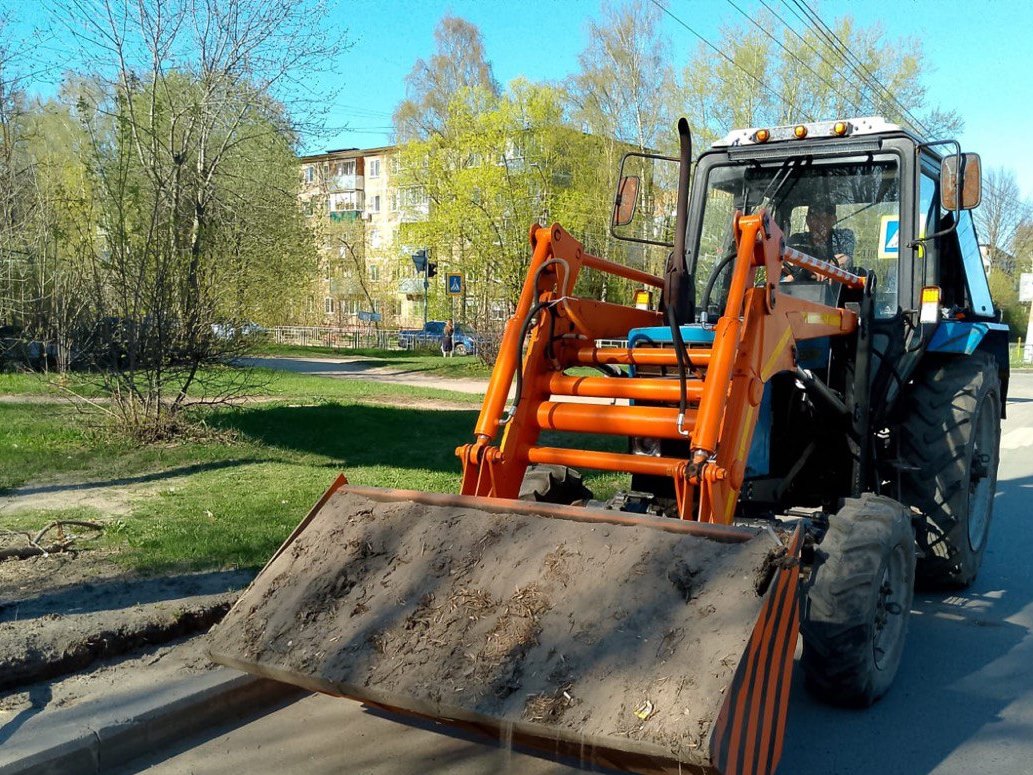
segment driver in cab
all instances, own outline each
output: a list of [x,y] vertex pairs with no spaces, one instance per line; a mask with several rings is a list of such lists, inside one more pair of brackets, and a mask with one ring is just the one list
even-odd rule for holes
[[[787,242],[788,246],[798,251],[848,270],[852,268],[856,240],[852,230],[834,228],[837,221],[835,205],[829,200],[823,199],[809,205],[806,216],[807,231],[791,235]],[[803,268],[788,265],[784,266],[787,273],[782,279],[783,282],[822,279]]]

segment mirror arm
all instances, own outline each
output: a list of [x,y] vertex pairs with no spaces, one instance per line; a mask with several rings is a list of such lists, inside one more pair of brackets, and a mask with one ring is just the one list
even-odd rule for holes
[[926,242],[953,233],[957,229],[960,219],[964,180],[964,157],[961,151],[960,143],[955,139],[944,139],[918,144],[915,151],[925,148],[930,148],[941,145],[953,145],[955,149],[955,156],[957,160],[955,203],[956,207],[953,211],[955,217],[951,226],[938,232],[914,239],[908,246],[911,250]]
[[631,237],[618,233],[613,214],[617,212],[616,208],[621,204],[621,194],[619,182],[625,177],[624,172],[625,164],[629,158],[639,158],[673,162],[678,162],[679,159],[658,154],[633,151],[625,153],[621,160],[617,179],[618,183],[614,198],[614,208],[611,212],[609,232],[615,239],[627,242],[673,248],[675,243]]

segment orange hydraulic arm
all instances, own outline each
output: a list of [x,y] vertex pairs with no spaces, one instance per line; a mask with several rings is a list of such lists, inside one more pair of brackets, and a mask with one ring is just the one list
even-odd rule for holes
[[[678,423],[679,381],[668,378],[581,377],[563,373],[576,365],[635,364],[678,368],[674,348],[597,347],[597,340],[626,339],[630,329],[663,325],[661,313],[575,297],[571,292],[582,269],[601,271],[654,287],[663,287],[661,278],[584,253],[582,246],[559,226],[531,229],[533,257],[514,316],[508,321],[472,442],[457,449],[463,468],[462,494],[515,499],[529,463],[548,463],[583,468],[667,476],[673,478],[681,518],[726,524],[732,522],[765,383],[777,372],[796,367],[796,341],[818,337],[850,334],[858,328],[856,312],[827,306],[779,293],[783,262],[805,267],[814,274],[853,287],[863,286],[864,278],[786,247],[780,229],[763,213],[735,217],[737,253],[725,309],[710,349],[687,348],[686,416]],[[689,454],[683,459],[539,445],[541,431],[680,439],[689,431]],[[520,390],[508,412],[505,408],[518,369]],[[571,403],[582,399],[610,399],[613,403]]]

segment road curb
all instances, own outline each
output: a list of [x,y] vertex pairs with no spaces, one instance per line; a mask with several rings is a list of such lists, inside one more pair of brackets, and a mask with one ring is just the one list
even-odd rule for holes
[[[0,775],[75,775],[106,772],[138,756],[208,727],[216,726],[304,692],[293,686],[249,675],[227,668],[218,669],[122,698],[115,702],[103,699],[85,703],[65,711],[57,710],[43,723],[35,724],[21,735],[17,729],[3,738],[4,727],[0,727]],[[18,723],[13,719],[6,726]]]

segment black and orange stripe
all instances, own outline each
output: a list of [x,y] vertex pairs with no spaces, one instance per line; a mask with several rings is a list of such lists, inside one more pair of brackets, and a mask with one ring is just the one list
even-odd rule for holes
[[[778,569],[770,585],[758,620],[728,689],[710,741],[710,756],[715,769],[724,775],[767,775],[776,769],[781,754],[789,697],[792,666],[799,628],[799,604],[800,586],[798,564],[789,562]],[[802,540],[802,531],[798,528],[788,546],[787,557],[798,559]]]

